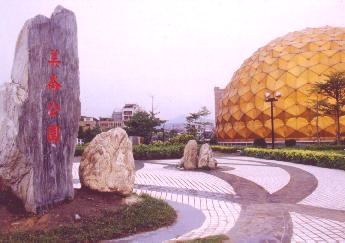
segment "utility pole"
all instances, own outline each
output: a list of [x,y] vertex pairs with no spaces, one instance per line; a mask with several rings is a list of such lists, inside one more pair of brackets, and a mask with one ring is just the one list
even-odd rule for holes
[[153,95],[149,96],[151,97],[151,109],[152,117],[154,113],[153,114],[154,110],[153,105],[154,96]]

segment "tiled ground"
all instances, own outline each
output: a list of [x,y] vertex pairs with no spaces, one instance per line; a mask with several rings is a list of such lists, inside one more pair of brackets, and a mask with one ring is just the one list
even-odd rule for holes
[[154,164],[146,163],[142,169],[137,171],[135,180],[136,188],[135,190],[138,194],[145,193],[157,198],[174,201],[192,206],[202,211],[206,218],[201,227],[179,237],[178,239],[188,239],[208,236],[210,231],[214,234],[220,234],[228,232],[232,228],[235,223],[240,211],[240,205],[221,199],[226,195],[234,195],[233,188],[226,182],[214,176],[199,172],[185,171],[174,168],[177,163],[177,161],[164,161],[165,164]]
[[[236,242],[345,242],[345,172],[303,165],[244,157],[228,156],[217,158],[220,168],[215,172],[185,171],[174,168],[179,160],[167,160],[146,162],[138,161],[136,163],[145,163],[143,167],[136,172],[135,189],[137,193],[147,193],[154,197],[189,205],[201,211],[206,218],[200,227],[170,240],[190,239],[194,238],[220,234],[226,234]],[[74,166],[74,175],[77,179],[77,162]]]

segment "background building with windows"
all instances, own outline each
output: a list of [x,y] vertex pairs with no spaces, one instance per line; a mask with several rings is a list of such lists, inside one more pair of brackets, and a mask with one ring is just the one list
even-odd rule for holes
[[99,121],[97,118],[85,116],[81,116],[79,122],[79,127],[80,127],[85,131],[86,129],[90,129],[91,130],[95,128],[98,124],[98,120]]
[[122,109],[122,119],[123,121],[127,121],[138,111],[142,110],[139,105],[135,104],[125,104],[125,105]]
[[116,110],[112,113],[112,117],[100,117],[99,119],[92,117],[85,116],[81,116],[79,123],[79,127],[81,127],[84,131],[88,129],[92,130],[98,126],[100,127],[101,131],[106,131],[112,128],[121,127],[125,127],[124,122],[129,120],[136,112],[142,110],[139,105],[135,104],[125,104],[121,110],[120,111],[116,111]]

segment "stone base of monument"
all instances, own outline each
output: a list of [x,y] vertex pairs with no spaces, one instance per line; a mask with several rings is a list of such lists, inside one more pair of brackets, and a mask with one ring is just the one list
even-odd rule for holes
[[33,215],[26,212],[21,201],[13,195],[10,191],[0,192],[0,232],[23,231],[48,230],[56,228],[60,226],[67,226],[71,224],[75,224],[75,215],[78,214],[81,219],[93,217],[97,217],[101,214],[98,210],[102,209],[107,210],[117,210],[124,202],[123,198],[113,193],[101,193],[85,189],[81,189],[75,190],[75,199],[66,203],[61,203],[49,206],[49,211],[42,211],[41,214]]
[[120,196],[115,193],[109,193],[97,192],[84,188],[75,190],[75,196],[74,200],[67,203],[63,203],[51,207],[49,211],[43,214],[35,214],[27,213],[21,201],[8,191],[0,192],[0,242],[98,242],[102,240],[108,240],[121,237],[139,232],[150,231],[174,223],[176,218],[176,214],[172,208],[163,201],[147,196],[140,196],[133,194],[127,197]]

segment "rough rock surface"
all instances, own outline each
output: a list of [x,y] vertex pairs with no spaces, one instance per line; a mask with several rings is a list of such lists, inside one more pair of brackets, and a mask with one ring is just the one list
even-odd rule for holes
[[217,165],[217,163],[216,159],[214,159],[211,147],[206,143],[201,146],[199,154],[198,167],[199,168],[211,169],[215,169]]
[[128,137],[126,132],[121,128],[115,128],[97,135],[86,148],[82,156],[79,169],[79,176],[82,185],[94,190],[105,192],[115,192],[124,195],[130,195],[133,191],[135,175],[135,168],[131,142]]
[[[77,27],[74,13],[58,5],[50,19],[44,16],[39,15],[27,21],[21,31],[17,41],[10,82],[0,87],[0,180],[10,187],[14,194],[22,200],[27,211],[34,213],[56,202],[74,197],[72,174],[72,164],[80,114],[79,87],[79,64],[77,44]],[[54,141],[49,141],[48,126],[60,125],[60,132]],[[61,85],[60,89],[52,91],[46,87],[53,73]],[[53,117],[48,112],[47,106],[51,100],[56,101],[60,108],[57,114]],[[48,63],[53,49],[58,49],[58,59],[60,63],[57,67]]]
[[198,157],[197,144],[196,140],[189,140],[187,144],[184,149],[184,154],[182,160],[181,158],[180,166],[188,170],[189,169],[196,169],[198,164]]

